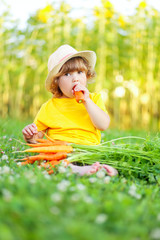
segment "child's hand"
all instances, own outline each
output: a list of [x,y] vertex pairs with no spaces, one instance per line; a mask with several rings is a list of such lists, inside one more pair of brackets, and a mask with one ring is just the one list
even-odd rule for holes
[[74,88],[74,91],[72,92],[77,91],[82,91],[84,95],[84,100],[86,101],[89,97],[89,92],[87,88],[81,84],[79,83],[78,82]]
[[38,134],[37,127],[34,123],[27,125],[22,131],[24,138],[26,141],[31,140]]

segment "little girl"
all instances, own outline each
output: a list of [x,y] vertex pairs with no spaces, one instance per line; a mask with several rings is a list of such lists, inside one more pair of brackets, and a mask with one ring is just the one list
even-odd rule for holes
[[[48,136],[54,139],[78,144],[93,145],[99,144],[101,140],[101,135],[100,131],[104,131],[108,128],[110,120],[100,94],[96,93],[90,93],[86,87],[87,83],[87,80],[93,78],[95,74],[94,69],[96,61],[96,54],[92,51],[77,51],[69,45],[62,45],[49,57],[48,66],[49,73],[45,83],[46,89],[53,94],[53,98],[44,103],[38,113],[33,123],[25,127],[22,131],[25,141],[32,143],[36,143],[36,138],[43,138],[45,132],[47,131]],[[82,175],[96,173],[100,168],[104,168],[110,176],[116,175],[118,173],[116,169],[107,165],[101,165],[97,162],[89,166],[77,166],[73,164],[69,164],[73,172]],[[77,91],[83,91],[84,102],[78,104],[73,93]]]

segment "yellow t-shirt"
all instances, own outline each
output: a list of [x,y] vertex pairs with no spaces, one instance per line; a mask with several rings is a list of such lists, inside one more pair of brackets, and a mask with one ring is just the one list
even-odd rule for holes
[[[35,124],[37,125],[38,131],[47,130],[47,133],[51,138],[69,142],[86,145],[99,144],[101,140],[101,135],[100,131],[93,125],[91,121],[88,113],[85,108],[83,104],[80,104],[76,102],[75,98],[52,98],[42,105],[34,121]],[[104,111],[107,113],[105,106],[100,93],[90,93],[90,97],[93,102],[97,105]]]

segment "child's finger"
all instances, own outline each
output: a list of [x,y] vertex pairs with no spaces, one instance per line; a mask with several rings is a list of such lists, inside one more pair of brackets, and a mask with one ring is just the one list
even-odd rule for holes
[[32,131],[29,127],[25,129],[25,134],[29,136],[33,136],[33,132]]
[[32,135],[25,130],[23,132],[22,130],[23,136],[27,139],[33,138],[31,137],[34,135]]
[[28,129],[26,130],[29,131],[32,135],[38,133],[36,127],[31,125],[30,125]]
[[37,128],[37,127],[34,123],[32,124],[31,125],[31,129],[33,132],[34,133],[38,133]]

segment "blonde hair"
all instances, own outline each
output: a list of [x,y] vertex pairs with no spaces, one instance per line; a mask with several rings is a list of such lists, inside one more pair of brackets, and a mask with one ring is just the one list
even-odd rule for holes
[[61,97],[63,95],[58,85],[58,78],[63,75],[70,72],[78,71],[82,71],[86,73],[87,80],[93,78],[95,75],[95,71],[91,71],[91,69],[88,63],[88,61],[81,57],[76,57],[69,59],[61,68],[58,73],[54,76],[51,85],[51,91],[56,98]]

